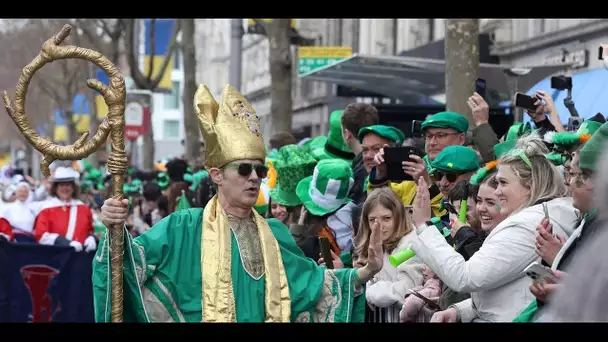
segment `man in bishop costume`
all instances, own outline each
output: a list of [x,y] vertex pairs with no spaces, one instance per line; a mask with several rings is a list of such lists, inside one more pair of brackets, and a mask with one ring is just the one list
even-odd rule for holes
[[[305,257],[293,239],[287,227],[276,219],[265,219],[252,209],[257,199],[261,183],[267,172],[264,162],[266,155],[259,119],[246,99],[235,89],[229,85],[224,90],[219,105],[205,86],[200,86],[195,95],[195,107],[206,146],[206,166],[218,192],[205,207],[178,211],[161,220],[148,231],[133,240],[125,230],[124,279],[124,322],[363,322],[365,305],[364,284],[374,276],[382,266],[381,231],[373,228],[368,263],[363,268],[330,270]],[[107,232],[102,238],[94,261],[93,277],[95,312],[96,322],[110,322],[111,294],[109,236]],[[128,201],[107,199],[102,208],[102,220],[106,226],[125,223],[128,212]]]

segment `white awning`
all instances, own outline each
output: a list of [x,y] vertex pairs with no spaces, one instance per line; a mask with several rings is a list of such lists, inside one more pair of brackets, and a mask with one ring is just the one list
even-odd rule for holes
[[[406,102],[418,102],[420,97],[430,97],[445,93],[445,61],[436,59],[395,56],[368,56],[356,54],[338,62],[300,76],[304,80],[327,82],[361,89],[381,94],[387,97],[400,99]],[[517,91],[525,92],[542,79],[565,70],[568,64],[531,66],[525,68],[502,64],[489,64],[481,63],[478,72],[478,77],[485,79],[489,88],[503,94],[510,94],[510,85],[517,76]]]

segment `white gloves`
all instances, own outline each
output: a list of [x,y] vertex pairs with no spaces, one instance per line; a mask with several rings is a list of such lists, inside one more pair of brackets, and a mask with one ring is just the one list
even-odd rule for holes
[[95,238],[92,236],[90,236],[86,238],[84,242],[84,246],[85,252],[88,252],[95,251],[97,247],[97,244]]
[[71,241],[70,244],[70,246],[74,248],[76,252],[79,252],[83,250],[83,246],[80,242],[76,241]]

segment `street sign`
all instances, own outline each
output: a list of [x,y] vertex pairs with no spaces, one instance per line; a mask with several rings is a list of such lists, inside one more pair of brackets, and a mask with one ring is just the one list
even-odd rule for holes
[[136,102],[132,102],[127,104],[125,110],[125,135],[128,140],[136,140],[140,136],[143,129],[143,125],[144,109],[142,105]]
[[347,46],[308,46],[306,47],[298,47],[299,63],[298,74],[300,75],[306,74],[323,67],[334,64],[344,59],[352,56],[352,48]]
[[146,123],[150,121],[149,118],[151,113],[150,108],[151,98],[149,94],[144,94],[129,92],[128,91],[125,109],[125,139],[132,141],[137,140],[140,136],[146,133],[145,127]]

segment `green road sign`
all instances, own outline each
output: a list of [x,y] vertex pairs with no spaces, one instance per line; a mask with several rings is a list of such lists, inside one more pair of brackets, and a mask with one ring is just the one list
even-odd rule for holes
[[352,55],[352,47],[339,47],[317,46],[312,47],[300,47],[298,51],[299,55],[299,67],[298,69],[299,75],[303,75],[323,67],[334,64]]

